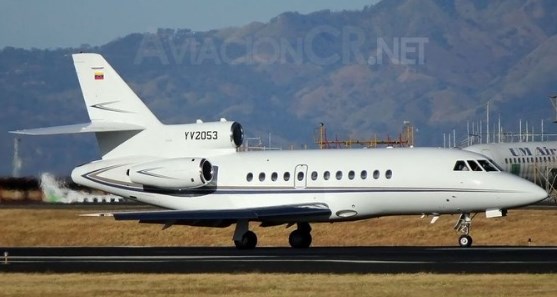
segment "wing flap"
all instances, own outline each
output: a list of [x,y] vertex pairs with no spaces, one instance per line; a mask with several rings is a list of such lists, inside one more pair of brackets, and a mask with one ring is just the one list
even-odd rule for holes
[[127,131],[138,131],[143,130],[146,128],[141,126],[133,124],[118,122],[92,121],[92,122],[69,125],[57,126],[41,128],[31,129],[27,129],[12,131],[10,133],[18,134],[31,135],[46,135],[69,134],[100,132]]
[[117,212],[109,214],[105,213],[99,214],[88,214],[83,216],[108,216],[112,215],[116,220],[137,220],[143,223],[153,223],[172,222],[186,224],[190,223],[200,225],[201,222],[209,224],[216,222],[245,220],[258,221],[276,221],[285,222],[311,218],[323,217],[331,215],[331,211],[326,204],[318,203],[306,204],[290,205],[256,208],[224,210],[194,210],[196,211],[180,210],[146,211],[138,212]]
[[117,220],[138,220],[143,222],[147,222],[151,221],[155,222],[168,221],[180,221],[184,220],[193,221],[205,220],[209,221],[216,220],[226,220],[230,219],[247,220],[257,219],[256,214],[248,210],[229,210],[209,211],[211,210],[203,211],[191,211],[169,210],[167,211],[134,212],[127,212],[113,213],[114,218]]

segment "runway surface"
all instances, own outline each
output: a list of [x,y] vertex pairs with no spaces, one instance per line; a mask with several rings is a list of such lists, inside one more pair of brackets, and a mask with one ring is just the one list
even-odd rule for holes
[[261,248],[245,251],[228,248],[198,247],[194,248],[156,247],[72,247],[0,248],[1,259],[0,272],[54,272],[59,273],[82,272],[170,273],[236,273],[240,272],[289,273],[410,273],[421,272],[444,273],[548,273],[557,272],[557,247],[476,247],[470,248],[448,247],[315,247],[303,250],[287,248]]

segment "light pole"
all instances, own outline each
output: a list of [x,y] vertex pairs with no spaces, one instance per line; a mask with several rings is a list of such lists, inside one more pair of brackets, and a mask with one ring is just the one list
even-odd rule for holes
[[555,114],[555,120],[552,122],[557,123],[557,95],[552,95],[554,96],[550,96],[549,98],[554,108]]

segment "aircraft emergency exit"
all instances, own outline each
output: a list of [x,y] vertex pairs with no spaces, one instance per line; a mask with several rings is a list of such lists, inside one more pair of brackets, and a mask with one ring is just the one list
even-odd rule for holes
[[289,244],[295,248],[308,248],[312,241],[310,223],[352,221],[392,215],[423,215],[460,214],[455,229],[462,234],[459,239],[460,246],[470,246],[473,239],[469,236],[472,214],[482,212],[488,217],[504,216],[507,209],[524,206],[544,199],[547,195],[544,190],[530,182],[502,171],[485,157],[475,153],[453,149],[430,148],[275,151],[242,152],[238,150],[244,139],[244,128],[237,122],[224,120],[177,125],[163,125],[151,112],[105,60],[98,54],[73,54],[74,63],[90,120],[84,124],[14,131],[14,133],[37,135],[92,132],[96,134],[102,159],[75,168],[71,175],[74,182],[133,200],[161,207],[164,210],[102,213],[94,216],[112,216],[117,220],[136,220],[142,223],[162,224],[165,228],[174,225],[186,225],[212,227],[225,227],[235,224],[233,241],[239,249],[255,248],[257,241],[257,235],[249,229],[249,222],[259,222],[263,227],[281,225],[298,226],[289,236]]

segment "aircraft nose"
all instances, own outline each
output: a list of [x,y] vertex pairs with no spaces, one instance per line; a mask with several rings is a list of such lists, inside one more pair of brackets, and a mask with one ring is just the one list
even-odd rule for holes
[[524,181],[528,183],[524,189],[526,194],[524,198],[530,204],[531,204],[542,201],[548,197],[548,192],[547,194],[546,190],[535,184],[527,181]]

